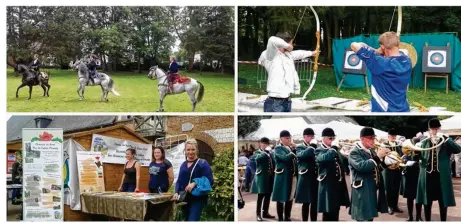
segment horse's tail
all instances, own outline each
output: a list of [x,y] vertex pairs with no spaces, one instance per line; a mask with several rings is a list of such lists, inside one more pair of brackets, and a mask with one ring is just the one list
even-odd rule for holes
[[199,85],[199,89],[197,97],[197,102],[201,102],[203,98],[205,92],[203,84],[201,82],[197,81],[197,82]]
[[108,87],[109,87],[111,92],[116,96],[120,96],[120,95],[115,89],[114,83],[113,79],[110,79],[109,82]]

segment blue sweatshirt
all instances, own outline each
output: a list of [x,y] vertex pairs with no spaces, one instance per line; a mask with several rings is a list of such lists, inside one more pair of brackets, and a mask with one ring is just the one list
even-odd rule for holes
[[180,165],[179,173],[176,184],[175,188],[175,192],[178,193],[181,191],[184,191],[186,187],[189,183],[190,175],[194,165],[198,161],[197,166],[196,166],[191,179],[205,177],[209,180],[211,187],[213,184],[213,177],[211,168],[207,161],[203,159],[198,160],[198,159],[188,168],[187,165],[187,161],[183,162],[181,166]]
[[361,47],[357,53],[358,57],[365,62],[367,69],[369,69],[372,75],[372,82],[371,89],[372,93],[371,104],[371,112],[409,112],[410,110],[407,100],[406,90],[411,78],[412,66],[411,59],[406,55],[386,57],[376,54],[372,48],[368,47]]

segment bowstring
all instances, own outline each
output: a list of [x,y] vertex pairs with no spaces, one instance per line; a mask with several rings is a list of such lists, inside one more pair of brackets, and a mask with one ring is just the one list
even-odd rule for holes
[[296,37],[297,33],[299,29],[305,13],[307,8],[307,6],[305,6],[303,13],[297,27],[295,34],[293,38],[293,41]]
[[395,13],[397,6],[395,6],[391,20],[389,27],[389,30],[388,30],[390,33],[392,25],[394,16],[395,16]]

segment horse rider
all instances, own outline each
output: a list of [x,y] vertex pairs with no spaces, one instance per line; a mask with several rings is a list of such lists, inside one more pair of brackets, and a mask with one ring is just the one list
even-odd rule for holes
[[97,65],[95,59],[97,58],[93,55],[89,56],[90,61],[89,62],[87,65],[87,67],[89,71],[89,78],[94,84],[94,78],[96,78],[96,71]]
[[41,63],[40,63],[38,54],[34,54],[34,58],[33,62],[29,65],[30,69],[34,72],[36,81],[38,82],[39,80],[40,69]]
[[168,74],[168,83],[170,91],[173,92],[174,89],[173,88],[174,83],[173,83],[175,79],[179,74],[178,75],[179,70],[178,65],[176,61],[175,56],[170,56],[170,62]]

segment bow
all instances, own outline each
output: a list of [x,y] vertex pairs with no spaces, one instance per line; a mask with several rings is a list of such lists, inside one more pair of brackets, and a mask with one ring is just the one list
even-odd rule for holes
[[312,6],[309,6],[312,11],[313,12],[316,19],[316,35],[317,41],[315,50],[317,53],[317,54],[314,59],[313,72],[313,78],[310,85],[308,89],[304,94],[302,100],[306,100],[304,99],[308,96],[307,95],[312,89],[315,83],[317,75],[318,67],[318,62],[320,46],[320,23],[319,18],[316,12]]
[[398,19],[397,30],[396,35],[400,37],[401,30],[402,26],[402,7],[400,6],[398,6]]
[[395,7],[393,13],[390,24],[389,29],[390,32],[391,30],[391,29],[395,13],[396,8],[398,9],[398,21],[396,33],[397,36],[400,36],[402,24],[402,7],[400,6],[396,6],[398,7]]

